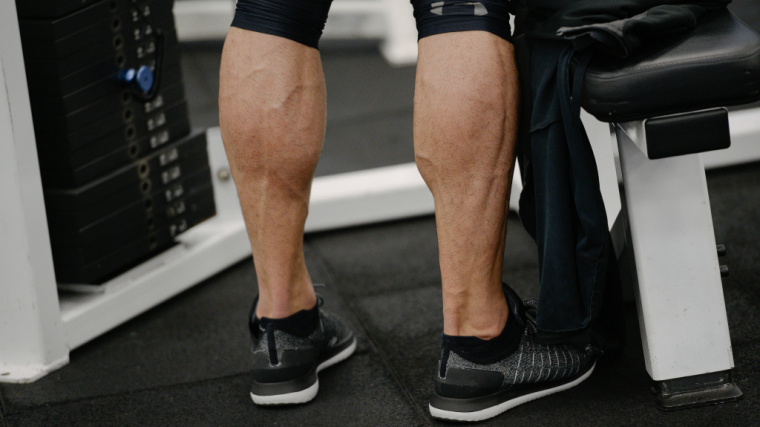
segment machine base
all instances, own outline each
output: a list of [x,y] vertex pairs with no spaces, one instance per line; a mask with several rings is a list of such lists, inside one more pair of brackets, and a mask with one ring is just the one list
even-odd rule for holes
[[743,393],[733,381],[731,370],[730,370],[655,382],[653,389],[662,410],[670,411],[735,401],[741,398]]

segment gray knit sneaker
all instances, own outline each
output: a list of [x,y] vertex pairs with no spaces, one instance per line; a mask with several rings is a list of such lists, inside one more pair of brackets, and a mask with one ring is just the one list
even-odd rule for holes
[[444,344],[438,371],[435,380],[435,392],[430,402],[429,409],[434,418],[459,421],[481,421],[495,416],[523,403],[574,387],[589,377],[594,369],[598,351],[590,346],[584,348],[570,345],[546,345],[535,342],[536,329],[535,320],[535,303],[526,301],[525,305],[513,291],[505,286],[505,292],[510,309],[510,321],[515,320],[522,329],[521,340],[516,349],[504,358],[493,363],[481,364],[469,361],[455,350]]
[[276,320],[255,318],[255,300],[249,318],[253,355],[253,384],[251,388],[251,396],[254,403],[261,405],[276,405],[305,403],[315,398],[319,388],[319,384],[317,374],[322,370],[346,359],[353,354],[356,348],[356,340],[352,332],[335,315],[321,309],[323,302],[322,298],[317,296],[318,320],[306,323],[313,325],[305,328],[287,327]]

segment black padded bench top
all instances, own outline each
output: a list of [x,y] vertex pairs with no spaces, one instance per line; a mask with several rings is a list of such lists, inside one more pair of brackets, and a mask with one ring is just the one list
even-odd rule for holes
[[760,99],[760,36],[728,11],[722,11],[702,18],[697,27],[687,34],[671,37],[643,47],[631,57],[622,59],[598,53],[589,66],[585,76],[583,94],[583,107],[601,121],[618,122],[636,120],[682,112],[749,103]]

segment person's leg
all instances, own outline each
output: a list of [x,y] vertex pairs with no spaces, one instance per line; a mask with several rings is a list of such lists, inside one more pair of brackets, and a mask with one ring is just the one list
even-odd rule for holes
[[[437,418],[465,421],[480,421],[497,415],[519,404],[573,387],[588,378],[595,366],[596,354],[593,349],[562,344],[543,344],[536,342],[535,306],[521,301],[514,291],[500,284],[508,198],[515,151],[518,102],[517,72],[512,46],[501,30],[508,27],[508,22],[496,0],[477,3],[483,8],[468,9],[473,3],[459,4],[442,14],[437,2],[416,6],[419,29],[431,28],[425,23],[440,22],[420,40],[417,89],[415,97],[415,144],[418,167],[435,198],[443,288],[444,330],[441,355],[430,405],[430,414]],[[458,12],[457,19],[446,22],[450,12]],[[494,20],[485,22],[477,17],[489,16]],[[484,31],[468,31],[482,25]]]
[[259,290],[257,313],[259,317],[284,318],[300,310],[314,307],[316,300],[311,280],[305,265],[303,250],[303,230],[308,208],[312,177],[322,148],[325,124],[325,84],[318,50],[284,38],[232,27],[223,50],[220,79],[220,126],[231,169],[237,188],[252,249]]
[[255,403],[264,405],[304,403],[316,397],[319,386],[317,375],[319,371],[349,357],[356,348],[356,339],[337,317],[320,308],[322,299],[316,296],[304,261],[303,236],[313,174],[322,149],[325,127],[325,84],[317,45],[331,0],[241,0],[224,48],[220,76],[220,127],[232,174],[235,181],[252,250],[259,291],[249,316],[253,353],[251,397]]
[[519,90],[513,48],[509,42],[493,34],[481,30],[433,35],[420,40],[415,99],[414,126],[415,151],[418,168],[434,196],[443,290],[444,334],[449,335],[472,336],[486,339],[498,336],[507,322],[508,312],[501,284],[509,192],[514,163]]

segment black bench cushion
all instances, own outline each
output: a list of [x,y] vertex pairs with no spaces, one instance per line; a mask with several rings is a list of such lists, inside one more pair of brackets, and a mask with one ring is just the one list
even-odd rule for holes
[[599,54],[593,59],[585,75],[583,93],[583,107],[601,121],[618,122],[635,120],[675,113],[716,107],[749,103],[760,99],[760,36],[726,10],[703,17],[696,28],[687,34],[667,38],[644,47],[628,59]]

